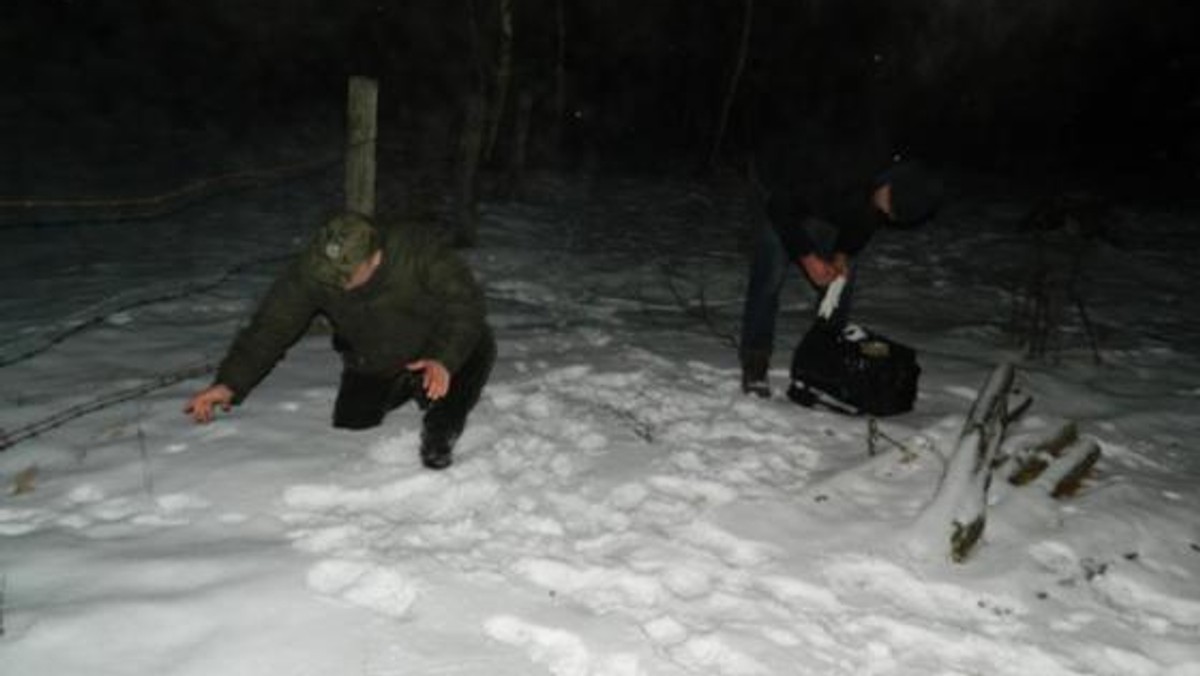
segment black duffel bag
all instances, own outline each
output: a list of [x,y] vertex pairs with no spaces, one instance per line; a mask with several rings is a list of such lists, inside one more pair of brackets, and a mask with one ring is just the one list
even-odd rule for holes
[[791,369],[792,382],[787,394],[792,401],[805,406],[822,405],[842,413],[886,416],[912,411],[916,395],[920,370],[914,349],[854,325],[835,326],[825,321],[818,321],[803,338],[794,353]]

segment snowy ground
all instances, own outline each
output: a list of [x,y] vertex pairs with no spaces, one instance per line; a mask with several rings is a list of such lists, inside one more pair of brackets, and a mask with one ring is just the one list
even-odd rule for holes
[[[1036,400],[1016,432],[1034,434],[1069,418],[1102,444],[1103,458],[1078,497],[1056,502],[1037,487],[996,487],[984,544],[965,566],[916,555],[906,545],[915,516],[931,497],[975,392],[995,363],[1018,358],[1004,330],[1023,245],[1011,230],[1026,204],[965,199],[924,231],[880,235],[864,265],[857,319],[921,349],[923,376],[917,411],[880,422],[886,435],[921,450],[868,456],[867,421],[798,408],[779,396],[808,295],[797,277],[789,287],[771,401],[743,398],[729,338],[738,324],[750,215],[699,184],[652,179],[544,180],[525,202],[486,204],[481,246],[469,255],[487,290],[501,361],[448,472],[425,472],[416,458],[419,416],[399,410],[378,430],[353,433],[328,428],[338,366],[326,334],[305,337],[243,406],[210,426],[192,426],[180,409],[204,378],[189,380],[72,420],[0,452],[0,674],[304,674],[554,676],[817,674],[1200,674],[1200,470],[1200,322],[1193,297],[1200,274],[1178,251],[1196,243],[1194,215],[1122,212],[1126,252],[1103,247],[1091,256],[1088,307],[1099,330],[1104,364],[1096,366],[1080,333],[1064,334],[1057,361],[1018,364],[1020,388]],[[237,267],[293,249],[337,198],[338,176],[328,174],[212,200],[154,222],[1,229],[0,426],[11,435],[69,409],[219,357],[279,264]]]

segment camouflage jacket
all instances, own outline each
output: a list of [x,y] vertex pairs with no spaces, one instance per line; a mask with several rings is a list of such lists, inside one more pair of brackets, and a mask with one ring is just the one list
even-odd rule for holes
[[316,314],[324,314],[332,323],[346,369],[388,375],[401,373],[409,362],[425,358],[438,360],[453,373],[461,367],[479,339],[487,333],[483,292],[465,263],[438,233],[419,225],[381,226],[383,261],[366,285],[349,291],[319,282],[312,272],[313,260],[305,251],[295,258],[272,284],[249,323],[238,334],[218,370],[216,381],[231,388],[239,403],[307,329]]

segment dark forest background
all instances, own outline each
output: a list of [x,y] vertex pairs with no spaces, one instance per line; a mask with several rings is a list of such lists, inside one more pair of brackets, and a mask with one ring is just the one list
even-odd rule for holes
[[[753,151],[771,128],[793,117],[833,119],[864,112],[914,152],[957,167],[1029,179],[1051,175],[1190,193],[1200,178],[1200,67],[1193,47],[1197,13],[1183,0],[754,0],[748,52],[717,161],[734,167]],[[269,128],[307,128],[320,135],[340,126],[348,74],[379,78],[381,141],[402,148],[410,162],[434,163],[450,159],[472,93],[496,100],[495,74],[501,48],[501,0],[421,0],[410,2],[347,0],[21,0],[8,4],[0,28],[6,80],[0,119],[9,195],[35,191],[46,169],[33,169],[59,156],[79,166],[138,163],[140,155],[182,152],[175,138],[214,138],[192,153],[230,153]],[[501,121],[511,126],[522,98],[531,104],[528,162],[533,167],[622,171],[707,168],[740,42],[748,0],[513,0],[513,76]],[[490,163],[501,166],[513,150],[504,131]]]

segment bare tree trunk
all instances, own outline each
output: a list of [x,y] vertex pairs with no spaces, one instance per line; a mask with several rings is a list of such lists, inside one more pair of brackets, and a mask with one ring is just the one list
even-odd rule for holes
[[730,77],[729,86],[723,102],[719,121],[709,159],[709,168],[716,166],[720,151],[726,131],[732,107],[744,68],[747,56],[753,20],[754,0],[745,0],[742,29],[735,67]]
[[512,154],[509,166],[508,191],[512,196],[521,193],[528,154],[528,145],[533,105],[533,95],[527,91],[521,91],[518,97],[518,102],[514,127],[514,134]]
[[482,148],[484,117],[483,95],[472,90],[467,96],[463,122],[459,140],[457,216],[458,228],[455,239],[458,246],[474,246],[477,240],[477,231],[478,171]]
[[475,70],[474,81],[465,88],[461,126],[458,132],[458,143],[455,170],[455,196],[454,200],[455,224],[454,243],[458,246],[467,247],[474,246],[477,239],[479,168],[483,147],[486,91],[488,79],[488,66],[484,48],[481,42],[482,29],[475,0],[465,0],[466,15]]
[[348,87],[347,132],[348,143],[345,170],[345,197],[347,210],[370,216],[374,215],[376,203],[376,154],[378,83],[372,79],[356,76],[350,78]]
[[480,42],[480,26],[474,0],[466,0],[468,31],[475,67],[477,80],[475,84],[478,89],[482,91],[487,79],[487,70],[482,46]]
[[513,70],[513,5],[516,0],[499,0],[500,42],[495,87],[495,99],[491,108],[484,155],[485,160],[492,160],[502,121],[507,104],[508,93],[511,85]]
[[566,117],[566,67],[565,63],[566,47],[566,33],[565,0],[556,0],[556,25],[557,33],[555,75],[554,112],[554,121],[552,130],[552,140],[556,152],[561,152],[563,127]]

